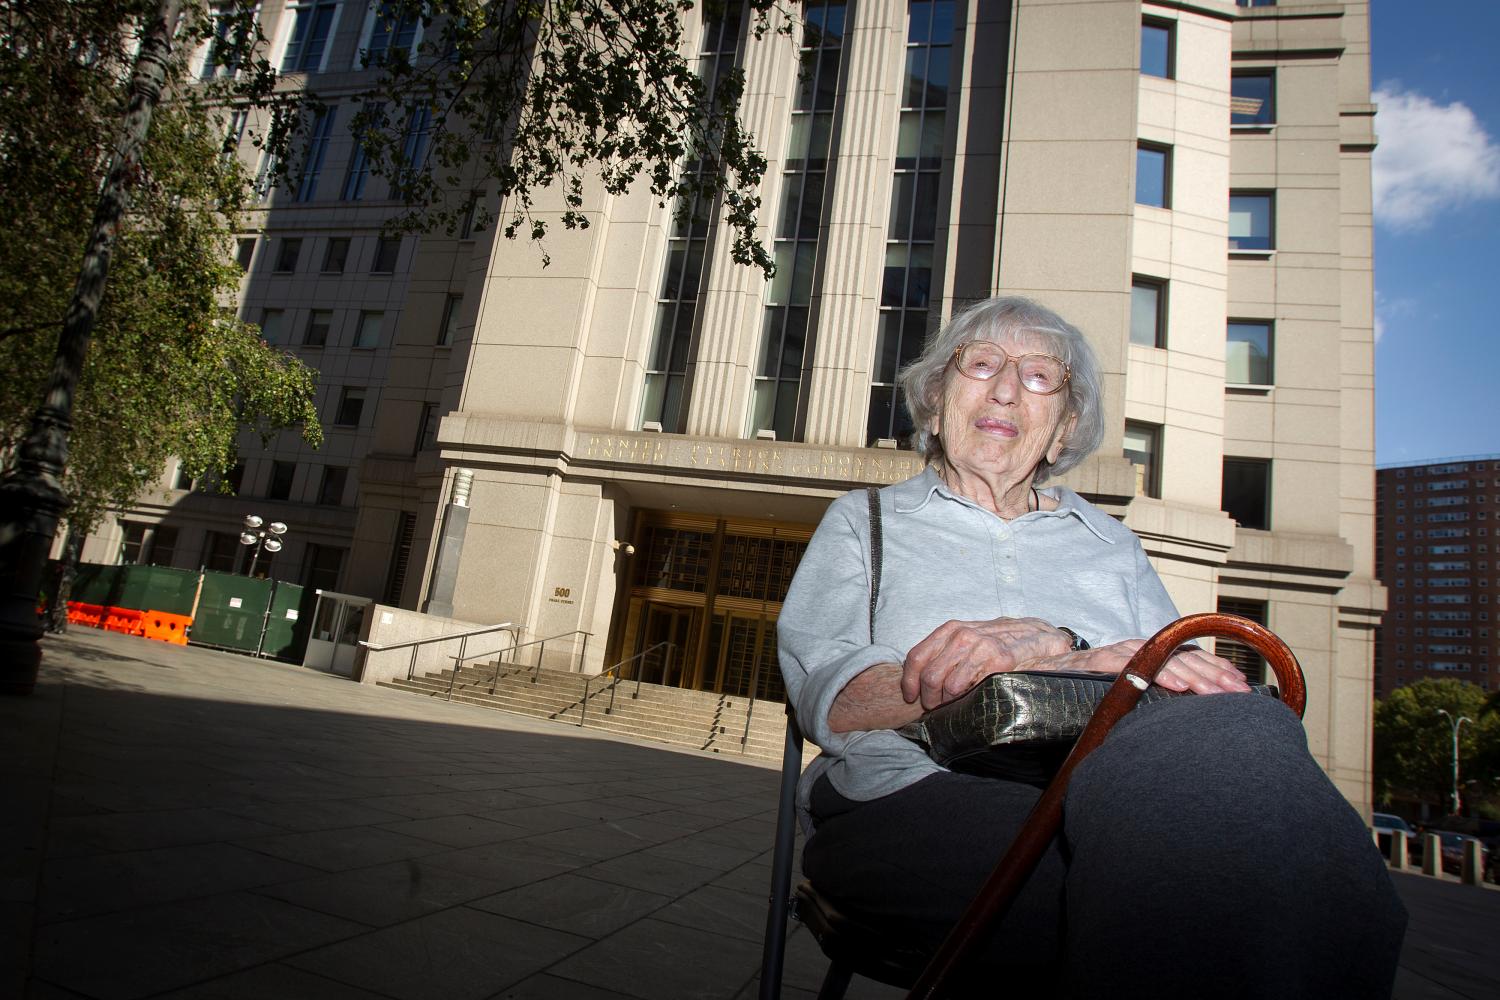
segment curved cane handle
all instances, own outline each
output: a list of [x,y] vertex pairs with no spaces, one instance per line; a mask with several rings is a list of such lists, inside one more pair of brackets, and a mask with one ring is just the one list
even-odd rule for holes
[[1204,613],[1184,617],[1162,628],[1139,649],[1109,689],[1059,771],[1048,786],[996,868],[908,994],[909,1000],[933,1000],[949,986],[961,964],[1003,915],[1059,830],[1066,791],[1072,772],[1084,758],[1102,743],[1112,726],[1134,707],[1163,666],[1184,642],[1212,635],[1244,642],[1265,656],[1276,676],[1282,701],[1301,718],[1305,710],[1306,686],[1300,666],[1285,643],[1263,626],[1236,616],[1219,613]]

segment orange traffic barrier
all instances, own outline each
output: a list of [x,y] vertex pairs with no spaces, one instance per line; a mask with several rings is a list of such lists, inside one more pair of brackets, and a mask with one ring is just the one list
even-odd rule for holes
[[193,620],[189,616],[149,610],[143,613],[142,624],[145,638],[183,645],[187,644],[187,634]]
[[101,606],[72,601],[68,601],[68,620],[70,624],[84,625],[96,628],[101,628],[105,609]]
[[107,630],[132,635],[140,635],[144,634],[142,622],[144,612],[138,610],[115,607],[111,606],[104,609],[104,618],[102,627]]

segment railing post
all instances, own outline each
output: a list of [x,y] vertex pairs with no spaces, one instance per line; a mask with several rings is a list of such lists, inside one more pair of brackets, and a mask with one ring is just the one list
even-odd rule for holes
[[579,672],[582,673],[585,663],[586,652],[590,633],[582,631],[583,639],[579,654]]
[[580,728],[584,727],[586,716],[590,692],[590,679],[586,679],[584,694],[581,707],[580,719],[578,724]]
[[532,680],[533,685],[539,683],[539,676],[545,652],[545,639],[539,642],[538,657]]
[[610,700],[608,708],[606,710],[606,714],[612,714],[615,701],[615,697],[620,681],[618,674],[617,672],[610,686]]
[[749,701],[747,706],[745,727],[741,742],[741,750],[742,754],[747,753],[748,740],[755,702],[755,689],[753,685],[750,690]]
[[411,654],[408,671],[408,681],[412,680],[414,677],[415,664],[417,656],[417,652],[420,647],[419,644],[413,644],[411,648]]
[[450,678],[446,700],[450,702],[458,674],[466,647],[467,636],[460,638],[460,650],[459,655],[455,660],[453,671]]

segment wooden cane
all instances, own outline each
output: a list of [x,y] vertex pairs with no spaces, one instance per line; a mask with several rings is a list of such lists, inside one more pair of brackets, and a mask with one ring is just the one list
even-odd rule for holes
[[1114,682],[1058,772],[1039,799],[1004,856],[929,963],[908,995],[908,1000],[936,1000],[956,979],[956,973],[1006,912],[1060,828],[1064,800],[1071,775],[1084,758],[1102,743],[1112,726],[1135,706],[1158,672],[1185,641],[1210,636],[1232,639],[1252,646],[1266,658],[1276,676],[1281,700],[1301,718],[1305,710],[1306,688],[1301,668],[1284,642],[1264,626],[1237,616],[1215,613],[1186,616],[1164,627],[1140,648]]

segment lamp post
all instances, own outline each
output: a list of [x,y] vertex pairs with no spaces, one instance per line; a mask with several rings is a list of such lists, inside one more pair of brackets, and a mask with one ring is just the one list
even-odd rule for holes
[[253,577],[262,549],[268,553],[274,554],[282,548],[281,537],[289,530],[283,522],[272,522],[267,525],[259,515],[251,514],[245,517],[243,522],[245,529],[240,535],[240,543],[249,546],[254,546],[251,563],[247,575]]
[[1452,730],[1452,813],[1455,817],[1460,814],[1461,808],[1459,777],[1459,745],[1458,740],[1460,727],[1465,723],[1473,724],[1473,720],[1466,716],[1460,716],[1456,718],[1446,710],[1438,709],[1437,713],[1447,718]]

